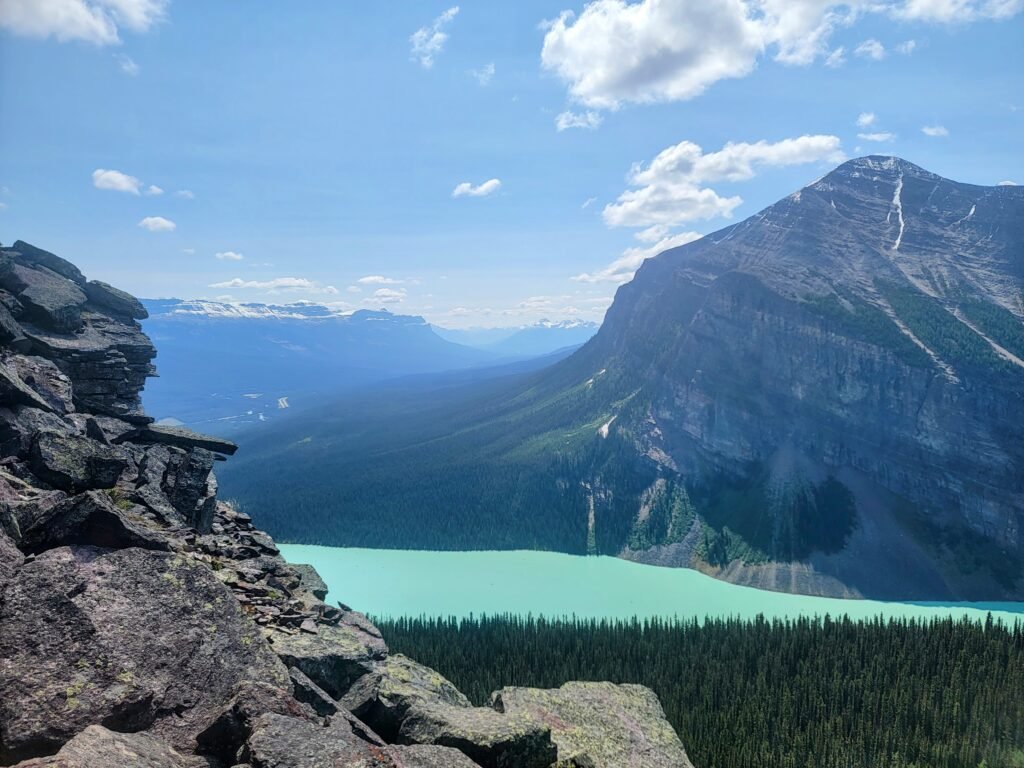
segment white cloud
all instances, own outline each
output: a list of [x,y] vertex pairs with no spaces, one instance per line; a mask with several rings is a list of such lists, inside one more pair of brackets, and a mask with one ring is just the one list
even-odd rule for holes
[[832,68],[837,68],[841,66],[846,62],[845,47],[840,46],[829,53],[825,60],[825,66]]
[[894,49],[899,53],[905,55],[910,55],[916,48],[917,44],[915,40],[911,39],[898,44]]
[[265,281],[251,280],[245,280],[241,278],[236,278],[226,281],[210,284],[209,287],[216,288],[239,288],[269,290],[313,290],[319,288],[314,281],[305,278],[289,277],[281,277]]
[[478,69],[470,70],[470,74],[476,79],[481,86],[487,86],[492,80],[496,70],[493,61]]
[[480,197],[487,196],[495,192],[500,188],[501,184],[500,179],[494,178],[475,186],[469,182],[460,182],[454,189],[452,193],[452,198],[457,198],[465,196]]
[[146,189],[143,194],[150,196],[158,196],[163,194],[164,190],[158,186],[154,185],[149,185]]
[[876,39],[872,38],[862,42],[854,51],[855,55],[877,61],[883,60],[886,56],[886,51],[884,45]]
[[597,198],[595,197],[589,197],[581,206],[581,211],[586,209],[595,202],[596,202]]
[[856,121],[857,127],[865,128],[874,124],[877,120],[876,114],[871,112],[861,112]]
[[356,285],[351,285],[346,288],[348,293],[358,294],[362,292],[362,289]]
[[1020,12],[1024,6],[1021,0],[907,0],[893,8],[893,15],[900,19],[907,20],[949,23],[959,23],[987,19],[997,20],[1009,18]]
[[117,44],[120,40],[119,33],[121,28],[136,32],[144,32],[164,18],[168,0],[1,0],[0,5],[0,26],[17,35],[39,38],[53,37],[59,41],[79,40],[99,45]]
[[126,192],[137,195],[140,195],[140,187],[141,183],[139,179],[116,170],[96,169],[92,175],[93,184],[97,189]]
[[1010,180],[1004,180],[997,183],[997,186],[1017,186],[1017,182]]
[[[693,99],[719,80],[748,76],[766,54],[787,65],[807,65],[823,58],[827,66],[838,67],[845,61],[845,49],[829,45],[833,33],[871,14],[921,21],[950,22],[1008,18],[1024,9],[1024,0],[803,0],[637,0],[593,0],[577,15],[568,10],[543,25],[545,35],[541,56],[542,67],[564,81],[573,100],[593,109],[616,109],[625,104]],[[868,40],[858,48],[859,54],[882,59],[886,50],[879,40]],[[916,44],[909,40],[895,47],[900,53],[910,53]]]
[[172,231],[176,228],[176,224],[170,220],[160,216],[150,216],[144,218],[138,222],[138,226],[152,232],[163,232]]
[[339,291],[335,286],[331,285],[326,285],[322,290],[323,294],[334,295],[339,294]]
[[623,192],[614,203],[607,205],[602,213],[608,226],[649,227],[653,225],[675,226],[689,221],[727,216],[743,201],[739,196],[724,197],[702,183],[719,181],[736,182],[753,178],[757,166],[778,167],[822,161],[837,163],[845,159],[838,137],[829,135],[806,135],[773,143],[762,141],[754,143],[728,143],[718,152],[706,153],[695,143],[685,141],[664,150],[646,167],[637,166],[630,172],[629,181],[634,188]]
[[181,198],[190,200],[195,198],[194,194],[191,190],[184,189],[180,190],[175,193],[176,196]]
[[214,257],[219,260],[234,261],[240,261],[244,259],[244,255],[240,253],[232,251],[216,252]]
[[365,285],[370,285],[374,284],[381,285],[394,285],[401,284],[403,281],[380,275],[370,275],[362,277],[357,280],[357,283]]
[[897,136],[891,132],[873,132],[871,133],[858,133],[857,137],[863,140],[873,142],[892,142]]
[[949,133],[948,129],[941,125],[933,125],[931,126],[923,126],[921,130],[926,135],[932,137],[948,137]]
[[140,68],[136,62],[130,57],[125,54],[117,54],[115,57],[121,70],[126,74],[133,77],[139,75]]
[[646,247],[633,247],[626,249],[620,257],[603,269],[595,273],[585,273],[574,276],[572,279],[578,282],[593,283],[604,282],[621,283],[628,282],[645,259],[658,255],[668,249],[683,245],[701,238],[702,234],[694,232],[683,232],[662,238],[653,244]]
[[596,111],[588,110],[584,112],[578,113],[570,111],[565,111],[557,115],[555,119],[556,130],[559,132],[573,128],[581,128],[593,130],[600,126],[603,120],[602,116]]
[[184,248],[183,247],[182,252],[188,255],[194,255],[195,253],[196,252],[194,248]]
[[393,303],[399,303],[405,299],[407,292],[403,289],[398,289],[382,288],[375,291],[372,299],[378,303],[388,304]]
[[428,26],[420,27],[410,38],[412,59],[419,62],[421,66],[428,69],[432,67],[436,56],[441,53],[448,36],[443,30],[454,18],[459,12],[459,6],[453,6],[445,11]]
[[691,99],[718,80],[748,75],[764,45],[762,31],[741,0],[722,0],[712,3],[701,0],[647,0],[629,5],[621,0],[597,0],[585,6],[579,17],[564,11],[546,30],[541,57],[542,66],[566,82],[571,96],[580,103],[593,108],[614,109],[627,102],[645,103]]

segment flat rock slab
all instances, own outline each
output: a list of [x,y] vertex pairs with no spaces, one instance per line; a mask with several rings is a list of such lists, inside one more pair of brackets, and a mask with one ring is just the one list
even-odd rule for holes
[[87,300],[86,295],[77,284],[45,267],[32,268],[19,264],[14,264],[3,278],[3,285],[16,294],[25,311],[35,322],[60,333],[71,333],[82,326],[82,309]]
[[233,455],[237,450],[238,446],[233,442],[206,435],[181,427],[154,424],[150,424],[125,433],[116,439],[114,442],[160,443],[183,448],[200,447],[220,454]]
[[411,707],[403,719],[396,742],[404,744],[428,744],[458,749],[484,768],[548,768],[557,760],[557,750],[551,739],[549,728],[528,717],[501,713],[486,707],[462,707],[443,704],[418,704]]
[[272,648],[289,667],[295,667],[331,696],[339,700],[356,681],[373,671],[375,663],[385,658],[388,649],[382,638],[367,621],[364,627],[361,614],[347,614],[337,626],[320,625],[317,634],[304,633],[290,634],[275,630],[268,630]]
[[0,618],[0,762],[51,754],[87,726],[100,723],[120,731],[147,730],[183,751],[193,751],[196,736],[219,717],[243,680],[258,680],[284,688],[291,685],[286,671],[229,591],[204,564],[176,555],[139,549],[111,551],[90,547],[68,547],[51,550],[22,565],[6,588]]
[[101,281],[91,280],[84,287],[85,292],[91,302],[117,314],[124,315],[139,320],[148,318],[148,312],[138,299],[128,293]]
[[18,764],[13,768],[210,768],[210,764],[205,758],[181,754],[162,741],[144,733],[122,733],[111,731],[99,725],[92,725],[65,744],[55,756],[28,760]]
[[81,271],[72,263],[54,254],[20,240],[18,240],[6,251],[13,252],[16,260],[27,265],[41,265],[66,278],[80,285],[85,284],[86,280]]
[[604,682],[570,682],[557,689],[504,688],[494,694],[494,706],[507,714],[528,718],[550,728],[552,739],[558,747],[558,760],[591,768],[692,768],[679,738],[667,720],[657,697],[651,689],[638,685],[620,685]]
[[30,463],[32,470],[40,479],[56,488],[74,493],[89,489],[113,487],[129,463],[121,451],[84,436],[54,431],[44,431],[37,434],[33,442]]
[[[325,727],[305,720],[273,714],[266,714],[257,719],[249,740],[241,755],[252,768],[480,768],[474,762],[457,750],[431,746],[392,746],[370,743],[355,734],[351,720],[336,718]],[[519,768],[519,764],[509,763],[508,768]]]

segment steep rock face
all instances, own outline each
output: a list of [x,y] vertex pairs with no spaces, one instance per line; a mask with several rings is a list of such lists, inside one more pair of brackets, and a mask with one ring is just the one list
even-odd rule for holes
[[[71,263],[21,242],[0,252],[0,694],[0,765],[86,767],[218,768],[242,763],[257,768],[300,768],[526,766],[545,768],[556,760],[549,725],[474,706],[439,674],[403,657],[391,658],[379,630],[360,613],[323,603],[327,588],[312,567],[285,564],[272,540],[246,515],[217,499],[213,463],[236,450],[232,443],[186,430],[153,425],[139,409],[139,393],[154,350],[136,322],[145,312],[134,298],[103,283],[89,282]],[[390,729],[383,739],[350,708]]]
[[[644,263],[632,284],[622,287],[590,354],[604,365],[636,371],[644,406],[624,413],[613,429],[637,429],[637,444],[670,476],[681,477],[700,512],[720,530],[727,525],[760,553],[762,561],[809,563],[821,580],[804,579],[801,591],[916,597],[1020,595],[1024,524],[1024,363],[1018,354],[1024,334],[1024,263],[1022,259],[1024,197],[1018,189],[974,187],[945,180],[900,159],[871,157],[851,162],[751,219]],[[765,579],[762,563],[738,563],[725,551],[709,558],[680,552],[682,564],[696,562],[736,580],[787,588],[787,574]],[[813,528],[850,526],[850,537],[832,542]],[[912,544],[878,557],[908,528]],[[893,583],[902,556],[915,566]],[[977,560],[1002,560],[994,569]],[[843,486],[823,487],[831,478]]]

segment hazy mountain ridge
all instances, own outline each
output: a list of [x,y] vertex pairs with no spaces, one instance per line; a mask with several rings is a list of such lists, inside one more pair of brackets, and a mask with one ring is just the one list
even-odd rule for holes
[[[379,404],[380,416],[322,413],[332,432],[305,423],[301,448],[281,433],[272,454],[285,461],[315,455],[350,473],[337,490],[344,503],[344,531],[320,533],[322,542],[387,545],[359,527],[370,519],[408,522],[413,506],[418,514],[392,545],[445,546],[430,527],[447,531],[452,547],[523,546],[610,553],[672,565],[690,565],[735,581],[794,591],[909,598],[1020,597],[1024,490],[1024,338],[1022,292],[1024,285],[1024,191],[1015,187],[981,187],[948,181],[897,158],[870,157],[854,160],[746,220],[645,262],[632,282],[620,288],[598,335],[563,363],[502,385],[417,406],[435,423],[418,428],[401,405]],[[347,455],[334,438],[351,428],[368,437],[356,454]],[[402,464],[401,488],[381,486],[387,469]],[[274,507],[272,491],[260,503]],[[318,451],[341,451],[327,460]]]

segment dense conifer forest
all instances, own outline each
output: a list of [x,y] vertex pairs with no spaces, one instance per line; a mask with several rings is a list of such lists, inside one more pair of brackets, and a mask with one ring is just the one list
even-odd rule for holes
[[845,619],[663,621],[589,621],[502,617],[467,619],[405,619],[377,621],[391,648],[438,669],[477,703],[486,703],[492,691],[504,685],[552,687],[573,679],[642,683],[655,690],[695,765],[704,768],[1012,768],[1024,767],[1024,627],[962,620],[856,622]]

